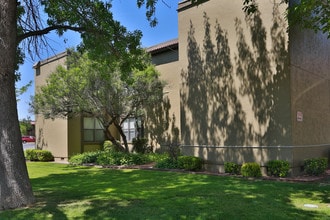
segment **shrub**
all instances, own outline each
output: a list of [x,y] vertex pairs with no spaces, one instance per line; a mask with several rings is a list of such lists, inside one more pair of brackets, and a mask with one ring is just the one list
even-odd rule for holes
[[26,151],[25,149],[25,156],[27,160],[34,161],[43,161],[41,162],[53,161],[54,159],[54,158],[51,152],[46,150],[31,149],[27,149]]
[[150,162],[150,160],[148,156],[143,154],[130,154],[122,152],[105,151],[101,153],[100,153],[97,158],[96,160],[96,164],[103,165],[103,166],[110,165],[110,166],[117,165],[137,165],[144,164]]
[[178,159],[178,166],[179,168],[191,171],[195,171],[200,170],[202,169],[203,161],[201,158],[192,156],[179,156]]
[[168,154],[151,153],[149,153],[147,154],[146,155],[146,156],[150,162],[151,161],[156,162],[156,163],[164,159],[169,157]]
[[155,166],[156,168],[165,169],[179,169],[178,161],[172,158],[168,157],[167,157],[163,159],[158,161]]
[[260,165],[258,163],[254,162],[249,162],[251,163],[244,163],[241,168],[241,174],[245,177],[259,177],[261,176],[261,172]]
[[120,151],[117,146],[114,145],[111,141],[107,140],[105,142],[104,140],[103,149],[105,151],[116,151],[114,152]]
[[122,165],[121,163],[125,161],[126,161],[127,164],[127,159],[123,158],[125,157],[125,153],[121,152],[117,152],[105,151],[98,156],[96,163],[100,165]]
[[321,158],[316,158],[306,159],[304,162],[304,169],[307,174],[312,175],[319,175],[323,174],[326,170],[328,166],[328,158],[323,157]]
[[25,156],[27,160],[33,161],[37,161],[38,159],[36,151],[36,149],[28,149],[24,151]]
[[133,146],[133,150],[134,152],[143,154],[152,152],[152,148],[150,147],[148,147],[147,142],[148,144],[148,139],[146,138],[133,138],[132,142]]
[[92,151],[90,152],[85,152],[81,154],[78,154],[73,156],[69,159],[69,163],[73,165],[80,165],[90,163],[95,163],[97,159],[97,158],[101,152],[102,151]]
[[51,152],[49,151],[43,150],[39,150],[37,153],[38,162],[39,161],[45,162],[50,161],[54,161],[54,158]]
[[236,174],[236,175],[240,174],[241,166],[233,162],[225,162],[224,166],[225,170],[225,173]]
[[130,154],[130,155],[132,159],[133,164],[138,165],[149,163],[151,162],[150,157],[148,155],[142,154]]
[[288,176],[289,171],[290,167],[290,165],[288,161],[280,160],[272,160],[267,163],[267,170],[269,174],[269,175],[279,177],[284,177]]
[[170,143],[167,148],[167,152],[169,156],[172,160],[177,160],[177,159],[181,154],[180,145],[176,143]]

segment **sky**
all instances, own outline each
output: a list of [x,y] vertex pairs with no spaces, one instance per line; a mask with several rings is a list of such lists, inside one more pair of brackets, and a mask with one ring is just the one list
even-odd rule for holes
[[[142,47],[149,47],[178,37],[178,30],[177,11],[176,11],[179,0],[158,0],[156,12],[156,16],[158,20],[158,25],[155,27],[150,27],[149,23],[146,18],[144,8],[138,9],[136,5],[136,0],[112,0],[113,5],[112,10],[114,18],[117,20],[130,31],[137,30],[141,30],[143,34],[141,41]],[[34,81],[34,72],[33,65],[39,61],[55,55],[64,51],[68,48],[77,46],[81,41],[79,34],[72,32],[68,32],[61,37],[58,37],[54,32],[46,36],[51,47],[51,48],[41,54],[41,57],[31,58],[27,53],[24,64],[20,66],[19,71],[21,74],[21,80],[15,84],[17,88],[19,88],[25,85],[30,81]],[[18,114],[20,120],[30,118],[31,120],[35,119],[34,114],[29,111],[29,103],[31,99],[30,97],[34,95],[34,83],[27,91],[18,98]]]

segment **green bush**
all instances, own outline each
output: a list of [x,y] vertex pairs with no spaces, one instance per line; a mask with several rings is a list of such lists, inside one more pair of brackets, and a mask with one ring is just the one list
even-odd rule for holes
[[39,161],[45,162],[50,161],[54,161],[54,158],[51,152],[49,151],[43,150],[39,150],[37,153],[38,162]]
[[54,158],[51,152],[46,150],[30,149],[26,149],[24,153],[27,160],[34,161],[43,161],[41,162],[53,161],[54,159]]
[[177,160],[174,159],[169,157],[167,157],[163,159],[158,161],[155,166],[156,168],[165,169],[178,169],[180,168]]
[[130,154],[118,151],[114,151],[113,149],[109,149],[105,151],[103,151],[85,152],[81,154],[79,154],[72,156],[69,160],[70,164],[75,165],[80,165],[88,163],[94,163],[98,165],[105,165],[103,166],[110,165],[138,165],[147,163],[151,162],[151,158],[147,155],[141,154]]
[[140,154],[130,154],[130,155],[132,159],[133,164],[137,165],[146,164],[152,162],[149,157],[148,155],[139,153]]
[[122,152],[105,151],[101,153],[100,153],[97,158],[96,160],[96,164],[105,166],[124,165],[138,165],[147,163],[151,162],[148,156],[143,154],[130,154]]
[[279,177],[284,177],[288,176],[290,167],[290,165],[288,161],[280,160],[272,160],[267,163],[267,170],[269,174],[269,175]]
[[27,160],[33,161],[37,161],[38,159],[36,151],[36,149],[28,149],[24,151],[25,157]]
[[312,175],[319,175],[324,174],[328,166],[328,158],[323,157],[321,158],[316,158],[306,159],[304,162],[304,170],[307,174]]
[[185,170],[193,171],[197,171],[202,169],[203,161],[201,158],[192,156],[179,156],[178,159],[178,167]]
[[120,160],[115,160],[111,155],[109,152],[105,151],[106,152],[102,152],[98,157],[96,161],[96,164],[101,165],[118,165],[120,162]]
[[78,154],[73,156],[69,159],[69,163],[73,165],[80,165],[90,163],[95,163],[97,159],[97,158],[101,152],[102,151],[92,151],[90,152],[85,152],[81,154]]
[[107,140],[105,142],[104,140],[103,149],[105,151],[112,151],[117,152],[122,150],[118,149],[118,147],[114,145],[111,141]]
[[143,154],[152,152],[152,148],[147,145],[148,143],[148,139],[146,138],[133,138],[132,142],[133,146],[133,150],[134,152]]
[[261,172],[260,165],[258,163],[254,162],[250,162],[248,163],[244,163],[241,168],[241,174],[245,177],[259,177],[261,176]]
[[225,169],[225,173],[235,174],[238,175],[240,174],[241,166],[233,162],[225,162],[224,167]]

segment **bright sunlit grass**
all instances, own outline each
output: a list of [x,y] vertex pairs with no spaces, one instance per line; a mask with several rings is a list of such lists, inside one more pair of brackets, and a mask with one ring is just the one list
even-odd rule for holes
[[[37,201],[33,207],[0,212],[0,220],[13,219],[85,219],[192,219],[330,219],[330,182],[308,184],[275,182],[276,181],[249,180],[241,178],[157,171],[143,170],[116,170],[86,167],[72,167],[67,165],[51,163],[28,163],[29,173]],[[303,206],[307,204],[315,204],[319,208],[310,208]]]

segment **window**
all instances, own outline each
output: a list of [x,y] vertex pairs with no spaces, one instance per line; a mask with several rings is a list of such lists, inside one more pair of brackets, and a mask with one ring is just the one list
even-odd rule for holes
[[122,127],[123,125],[123,131],[126,137],[128,142],[130,142],[136,137],[137,133],[135,123],[135,118],[129,118],[124,121]]
[[105,139],[104,134],[104,130],[102,125],[101,122],[97,119],[96,118],[84,117],[83,120],[83,141],[90,142],[103,142]]

